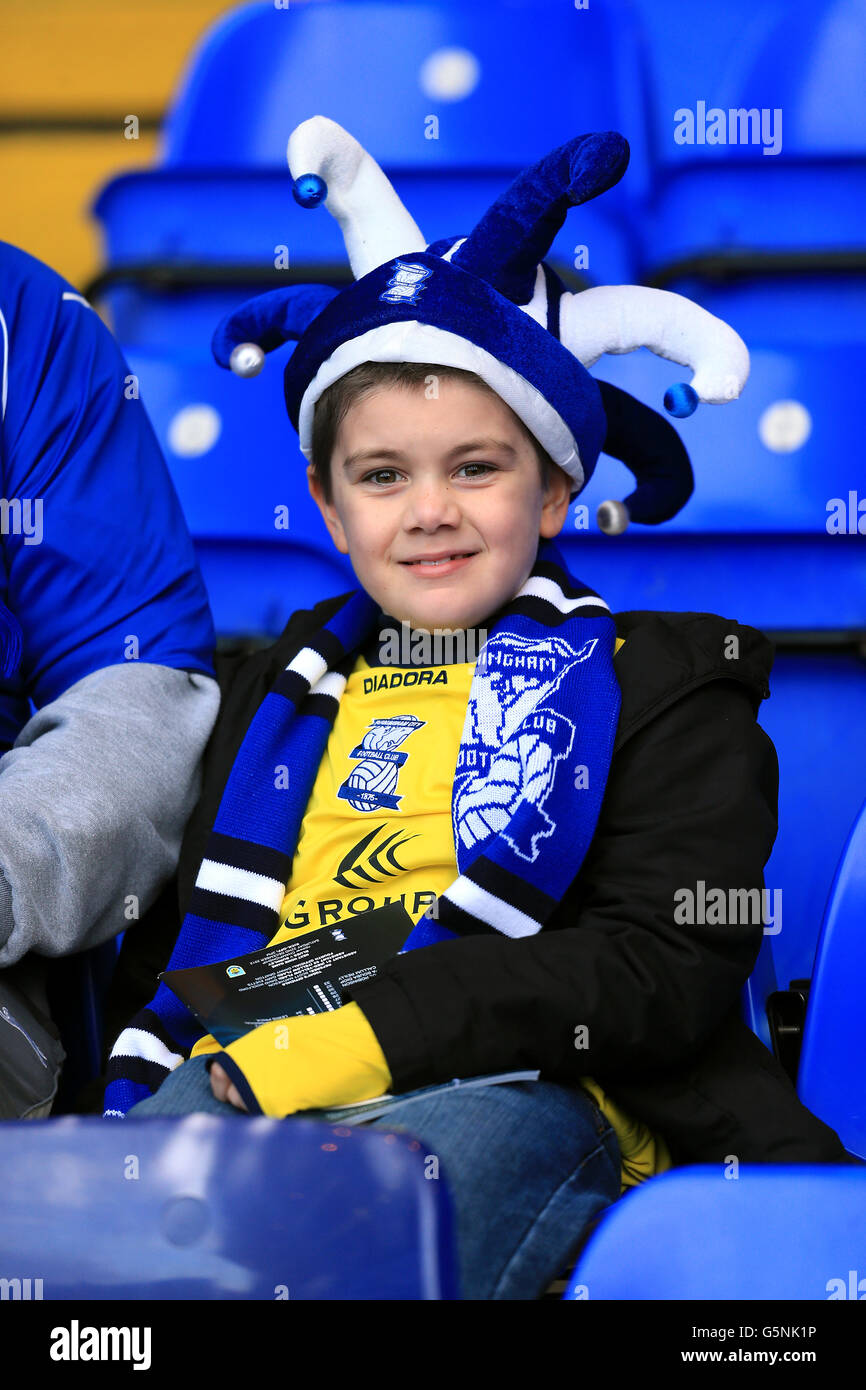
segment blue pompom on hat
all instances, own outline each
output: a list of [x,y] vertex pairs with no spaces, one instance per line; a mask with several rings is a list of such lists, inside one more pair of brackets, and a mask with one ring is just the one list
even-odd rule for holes
[[630,520],[654,525],[673,517],[687,501],[695,485],[687,452],[670,422],[626,392],[593,377],[588,369],[606,352],[625,353],[642,346],[693,371],[691,383],[674,382],[664,398],[667,409],[678,418],[691,413],[699,401],[721,403],[738,397],[749,373],[746,345],[728,325],[682,296],[642,286],[600,286],[572,293],[544,259],[570,208],[601,194],[620,180],[628,164],[628,142],[617,132],[590,133],[572,138],[520,174],[467,235],[428,243],[377,163],[346,130],[324,116],[302,122],[289,137],[287,154],[296,199],[305,209],[324,205],[340,224],[355,281],[345,288],[296,283],[248,301],[223,319],[212,340],[215,360],[244,376],[260,371],[266,353],[290,340],[297,344],[284,372],[286,406],[305,458],[310,459],[315,402],[332,383],[365,361],[425,362],[462,368],[478,375],[505,401],[558,466],[572,478],[571,500],[586,487],[601,451],[621,459],[636,476],[637,487],[623,502],[609,501],[599,507],[598,524],[611,535],[623,531]]

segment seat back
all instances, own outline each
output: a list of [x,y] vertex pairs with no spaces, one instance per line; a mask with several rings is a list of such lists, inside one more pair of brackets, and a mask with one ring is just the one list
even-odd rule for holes
[[861,77],[866,61],[866,33],[860,7],[849,0],[759,0],[726,0],[725,7],[696,7],[685,25],[679,0],[633,0],[643,44],[653,159],[661,165],[703,161],[717,165],[750,151],[711,136],[708,140],[680,144],[671,139],[678,109],[704,99],[706,108],[783,110],[782,151],[787,157],[841,157],[866,155],[866,98]]
[[808,1002],[797,1083],[798,1092],[804,1104],[837,1131],[848,1149],[866,1159],[866,930],[866,802],[855,819],[836,872],[823,921]]
[[132,1118],[117,1124],[91,1117],[68,1117],[39,1123],[11,1122],[0,1127],[0,1249],[6,1279],[41,1279],[44,1299],[242,1299],[246,1300],[449,1299],[457,1297],[451,1202],[445,1183],[426,1181],[423,1147],[412,1135],[330,1125],[295,1117],[290,1120],[197,1114],[179,1118]]
[[829,1165],[762,1165],[740,1166],[737,1175],[704,1165],[677,1168],[634,1189],[605,1211],[582,1253],[563,1297],[567,1299],[664,1300],[816,1300],[862,1298],[866,1292],[866,1276],[858,1282],[857,1270],[863,1271],[862,1231],[866,1225],[866,1168]]
[[866,27],[856,5],[837,0],[816,5],[810,0],[728,0],[724,7],[701,7],[683,25],[679,0],[635,0],[645,47],[652,196],[642,223],[643,265],[649,269],[699,256],[707,262],[721,254],[848,252],[862,246],[862,211],[866,197],[866,99],[861,75],[866,61]]
[[[620,129],[641,150],[644,108],[637,35],[627,6],[591,8],[578,15],[553,0],[480,0],[472,6],[443,2],[384,3],[380,0],[332,0],[288,7],[252,3],[229,12],[211,27],[193,56],[164,128],[162,161],[169,166],[284,166],[287,132],[318,111],[348,128],[383,166],[524,167],[582,130]],[[527,53],[543,34],[544,61],[527,62]]]

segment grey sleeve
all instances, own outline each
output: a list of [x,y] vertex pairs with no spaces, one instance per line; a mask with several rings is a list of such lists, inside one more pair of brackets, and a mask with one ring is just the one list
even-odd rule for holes
[[11,965],[30,951],[53,957],[97,945],[119,933],[147,910],[177,867],[183,831],[201,791],[201,758],[219,710],[220,689],[213,677],[150,663],[131,662],[104,667],[75,683],[31,718],[0,762],[0,967]]

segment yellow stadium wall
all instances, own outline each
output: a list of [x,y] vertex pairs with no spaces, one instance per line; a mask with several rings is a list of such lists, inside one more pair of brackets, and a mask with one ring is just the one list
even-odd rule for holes
[[[239,6],[210,0],[52,0],[31,4],[21,0],[0,0],[0,186],[3,190],[0,239],[16,244],[58,270],[80,289],[102,268],[103,256],[99,230],[88,211],[96,193],[109,178],[153,163],[158,154],[158,127],[199,38],[215,19]],[[139,117],[139,139],[125,138],[125,117]]]

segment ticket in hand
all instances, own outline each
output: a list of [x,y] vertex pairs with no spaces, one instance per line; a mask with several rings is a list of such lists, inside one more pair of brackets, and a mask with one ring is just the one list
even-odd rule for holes
[[182,1001],[203,1026],[223,1047],[259,1025],[276,1019],[337,1009],[343,1005],[342,990],[372,977],[386,960],[396,955],[413,929],[413,922],[402,903],[393,903],[233,959],[204,966],[165,971],[158,976]]

